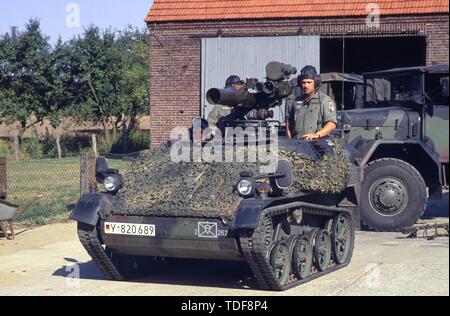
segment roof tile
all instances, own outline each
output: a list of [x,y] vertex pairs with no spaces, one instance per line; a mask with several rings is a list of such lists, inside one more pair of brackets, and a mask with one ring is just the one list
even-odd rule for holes
[[449,0],[376,0],[359,0],[353,1],[347,0],[233,0],[155,0],[145,20],[147,22],[192,21],[245,19],[276,18],[317,17],[356,16],[366,16],[370,11],[368,5],[375,2],[379,7],[380,15],[422,14],[433,13],[449,13]]

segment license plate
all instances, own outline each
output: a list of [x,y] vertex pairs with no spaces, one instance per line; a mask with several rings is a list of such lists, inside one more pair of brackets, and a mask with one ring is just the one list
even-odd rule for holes
[[105,225],[105,233],[108,234],[130,235],[139,236],[145,236],[154,237],[156,229],[155,230],[155,225],[147,224],[143,224],[121,223],[110,223],[106,222]]

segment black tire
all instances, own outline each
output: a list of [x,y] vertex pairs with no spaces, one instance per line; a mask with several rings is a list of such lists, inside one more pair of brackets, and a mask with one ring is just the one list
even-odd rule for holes
[[416,223],[425,210],[427,199],[427,194],[426,185],[420,173],[412,166],[406,162],[398,159],[390,158],[384,158],[373,161],[366,166],[364,172],[364,181],[362,182],[360,203],[361,219],[363,224],[376,231],[396,231],[404,227],[410,226]]

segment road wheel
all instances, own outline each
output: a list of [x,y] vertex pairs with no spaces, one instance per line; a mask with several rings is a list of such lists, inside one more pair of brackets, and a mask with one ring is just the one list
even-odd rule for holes
[[288,245],[285,241],[278,241],[274,246],[271,251],[270,258],[270,263],[273,269],[275,275],[279,282],[283,285],[287,283],[289,277],[291,266],[291,256]]
[[315,242],[313,250],[314,258],[314,263],[316,267],[319,271],[325,271],[329,266],[332,254],[332,248],[331,239],[329,233],[325,230],[320,230],[317,234],[315,238]]
[[414,224],[424,212],[427,200],[427,194],[425,182],[419,172],[411,165],[401,160],[392,158],[383,158],[372,162],[365,167],[364,174],[364,180],[361,187],[361,200],[360,204],[361,218],[364,224],[373,229],[379,231],[394,231]]
[[310,274],[313,261],[313,249],[309,237],[305,236],[297,237],[293,250],[293,265],[295,274],[301,279],[306,278]]
[[333,257],[337,264],[341,264],[345,263],[350,256],[352,251],[354,239],[352,225],[350,217],[346,214],[342,213],[335,217],[332,227],[332,231],[331,238],[332,243]]

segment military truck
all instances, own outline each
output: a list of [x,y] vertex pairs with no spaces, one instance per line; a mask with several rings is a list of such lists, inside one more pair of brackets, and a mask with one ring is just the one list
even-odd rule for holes
[[[138,274],[147,268],[159,267],[162,258],[183,258],[237,260],[247,262],[262,289],[273,290],[285,290],[347,266],[352,258],[355,234],[355,208],[340,206],[341,201],[347,200],[347,195],[340,192],[301,191],[294,189],[295,173],[289,160],[279,159],[273,172],[259,172],[239,165],[187,162],[171,162],[167,152],[179,145],[185,140],[170,143],[158,150],[148,151],[135,161],[129,171],[123,176],[116,170],[109,168],[107,161],[100,156],[96,162],[96,181],[104,186],[103,192],[91,192],[83,195],[71,214],[71,218],[78,222],[78,234],[80,241],[88,253],[107,278],[114,280],[123,280]],[[215,89],[208,90],[208,97],[212,103],[227,104],[236,108],[234,124],[238,126],[252,126],[267,127],[264,123],[269,115],[269,109],[279,105],[294,90],[288,79],[297,71],[292,66],[272,61],[266,66],[267,82],[261,83],[254,79],[248,80],[245,89],[238,91]],[[308,156],[310,161],[324,162],[338,155],[329,139],[324,139],[314,142],[298,141],[284,136],[280,138],[279,144],[288,154]],[[257,120],[239,120],[251,111],[256,111]],[[357,185],[358,177],[349,177],[346,186],[351,187]],[[353,175],[359,175],[359,167],[354,163],[349,166]],[[194,146],[195,142],[187,140],[188,146]],[[238,143],[233,142],[231,146],[234,150]],[[146,191],[150,186],[154,192]]]
[[338,110],[350,110],[364,107],[363,106],[364,90],[364,80],[361,74],[347,73],[329,72],[331,73],[324,73],[320,74],[321,80],[321,85],[320,90],[331,98],[335,103]]
[[364,108],[339,112],[339,131],[343,134],[351,148],[355,149],[361,173],[361,186],[357,195],[362,222],[373,229],[381,231],[390,231],[413,225],[424,212],[428,196],[441,197],[443,186],[448,186],[449,105],[448,100],[448,65],[434,65],[423,67],[397,68],[363,74],[365,83]]

